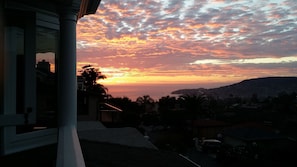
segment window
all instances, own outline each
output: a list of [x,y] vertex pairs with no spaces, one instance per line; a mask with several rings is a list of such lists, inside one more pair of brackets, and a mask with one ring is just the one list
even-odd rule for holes
[[1,144],[0,154],[7,154],[47,144],[53,143],[57,141],[57,99],[56,58],[58,54],[59,28],[58,16],[40,11],[25,10],[25,11],[10,9],[5,9],[5,19],[6,17],[5,27],[4,84],[4,108],[0,116],[0,120],[7,120],[0,124],[3,141]]

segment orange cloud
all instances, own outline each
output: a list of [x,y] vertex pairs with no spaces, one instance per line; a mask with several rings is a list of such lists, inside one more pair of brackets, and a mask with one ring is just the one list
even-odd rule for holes
[[[264,1],[249,3],[245,1],[224,1],[220,0],[203,2],[197,1],[192,3],[181,1],[167,3],[163,1],[132,1],[126,2],[114,0],[103,1],[95,15],[86,16],[77,22],[78,69],[84,65],[89,64],[96,66],[109,77],[102,82],[106,84],[140,84],[177,83],[226,82],[239,81],[247,78],[276,75],[295,75],[296,67],[296,61],[286,64],[268,63],[261,65],[246,64],[242,65],[234,64],[190,64],[198,60],[239,60],[261,58],[270,58],[293,57],[297,52],[296,46],[297,42],[296,35],[296,15],[293,11],[297,4],[282,0],[277,5]],[[279,20],[276,25],[275,18]]]

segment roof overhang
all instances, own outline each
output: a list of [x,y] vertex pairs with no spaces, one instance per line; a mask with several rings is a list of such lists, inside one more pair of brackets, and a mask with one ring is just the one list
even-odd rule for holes
[[110,104],[106,103],[102,103],[100,104],[101,106],[100,111],[103,112],[123,112],[123,110]]
[[69,6],[69,5],[75,8],[78,7],[79,7],[78,16],[77,14],[78,19],[84,16],[85,15],[92,14],[96,13],[97,9],[98,8],[101,1],[102,0],[56,0],[58,3],[63,4]]
[[78,18],[80,18],[84,16],[85,15],[92,14],[96,13],[97,9],[98,8],[101,1],[102,0],[80,0],[82,1],[80,7],[79,13],[78,14]]
[[85,15],[92,14],[96,13],[97,9],[98,8],[101,1],[102,0],[7,0],[7,2],[15,2],[24,4],[38,8],[47,10],[49,11],[58,12],[58,10],[62,10],[63,12],[63,8],[67,7],[67,8],[71,7],[73,11],[77,12],[77,15],[78,19],[84,16]]

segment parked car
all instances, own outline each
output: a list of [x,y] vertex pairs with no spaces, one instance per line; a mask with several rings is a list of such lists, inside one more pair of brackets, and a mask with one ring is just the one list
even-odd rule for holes
[[220,149],[221,145],[222,144],[220,140],[214,139],[204,139],[201,144],[202,150],[202,151],[207,152],[211,152],[215,153]]

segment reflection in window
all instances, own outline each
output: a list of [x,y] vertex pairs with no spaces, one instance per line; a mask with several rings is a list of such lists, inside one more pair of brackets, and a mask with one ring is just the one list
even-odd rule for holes
[[[25,125],[17,126],[16,133],[22,133],[51,128],[57,127],[57,89],[56,68],[55,63],[57,52],[58,31],[56,30],[48,29],[40,27],[36,27],[36,50],[35,61],[36,83],[36,115],[31,111],[27,109],[23,109],[24,103],[23,105],[25,95],[24,94],[24,81],[28,78],[25,78],[24,71],[24,61],[27,57],[23,54],[19,53],[17,57],[17,77],[18,81],[17,83],[18,93],[17,100],[18,106],[17,113],[25,114],[25,120],[28,120],[29,117],[36,117],[36,124],[31,124],[25,121]],[[18,41],[23,41],[24,35],[19,35]],[[22,42],[18,50],[23,50],[21,49],[24,43]]]
[[24,88],[25,90],[25,81],[24,83],[25,77],[25,65],[24,63],[25,59],[24,44],[25,46],[24,37],[24,28],[19,27],[17,28],[15,27],[13,28],[16,33],[16,41],[17,41],[15,46],[16,50],[16,71],[17,69],[16,74],[17,74],[16,79],[16,90],[17,88],[16,95],[16,113],[19,114],[23,114],[25,110],[25,106],[24,101],[25,93]]
[[40,129],[56,127],[57,119],[57,89],[56,68],[55,61],[56,59],[57,49],[58,31],[39,27],[37,28],[36,49],[36,81],[37,111],[36,116],[37,120],[34,129]]

